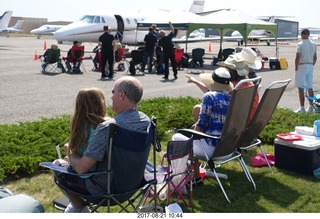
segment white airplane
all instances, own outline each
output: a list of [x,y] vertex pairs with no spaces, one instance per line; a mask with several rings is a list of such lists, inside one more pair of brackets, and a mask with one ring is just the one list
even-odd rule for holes
[[8,28],[8,24],[9,24],[13,11],[8,10],[7,12],[6,10],[0,18],[0,32],[1,32],[7,29]]
[[1,31],[1,33],[19,33],[23,32],[22,27],[22,26],[24,22],[24,20],[18,20],[16,24],[15,25],[11,27],[7,27],[7,28]]
[[[108,25],[112,30],[111,34],[115,35],[120,36],[120,40],[123,44],[134,45],[138,42],[143,42],[144,37],[147,32],[145,31],[137,31],[137,22],[160,13],[168,13],[161,11],[163,12],[133,13],[135,14],[124,13],[123,15],[119,14],[112,13],[104,14],[90,14],[84,15],[81,19],[66,26],[56,31],[54,34],[55,39],[60,43],[67,41],[71,42],[76,40],[80,42],[98,42],[98,38],[103,32],[103,26]],[[191,12],[196,13],[200,13],[203,11],[204,5],[205,0],[193,0],[190,8]],[[177,13],[176,16],[180,16]]]
[[65,26],[67,25],[51,25],[45,24],[47,25],[43,25],[38,28],[34,29],[30,31],[31,34],[42,35],[53,35],[53,33]]
[[[252,40],[257,39],[262,41],[266,41],[269,46],[270,44],[270,40],[274,39],[275,38],[270,38],[270,34],[272,34],[266,30],[261,29],[259,30],[253,30],[249,33],[248,38],[248,40]],[[231,37],[226,37],[226,39],[234,39],[238,41],[239,42],[243,43],[243,37],[239,31],[236,30],[232,32]],[[270,16],[268,20],[268,22],[273,23],[275,23],[275,19],[278,18],[282,17],[286,17],[288,18],[290,16]],[[278,39],[289,40],[297,39],[296,37],[290,38],[282,38],[278,37]]]

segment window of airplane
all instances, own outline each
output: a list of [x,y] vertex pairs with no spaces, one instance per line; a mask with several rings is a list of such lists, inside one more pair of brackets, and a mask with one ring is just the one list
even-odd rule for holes
[[135,24],[139,23],[138,22],[136,18],[134,18],[134,19]]
[[86,23],[92,23],[94,19],[95,16],[87,15],[84,16],[79,20]]
[[93,23],[100,23],[100,16],[95,16]]
[[130,19],[128,18],[126,18],[127,24],[130,24]]
[[104,17],[101,17],[101,23],[106,23]]

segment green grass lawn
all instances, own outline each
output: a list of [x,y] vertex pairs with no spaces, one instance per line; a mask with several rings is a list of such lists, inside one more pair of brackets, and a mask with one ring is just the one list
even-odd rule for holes
[[[255,168],[250,165],[250,158],[260,152],[258,148],[249,150],[243,154],[246,163],[258,189],[254,190],[252,184],[247,180],[238,162],[233,161],[221,166],[217,170],[228,175],[228,179],[221,181],[232,203],[227,202],[215,179],[206,176],[203,186],[194,187],[193,196],[193,207],[186,207],[183,203],[179,202],[184,212],[193,213],[238,213],[243,212],[266,213],[280,213],[287,212],[291,213],[310,212],[316,213],[320,212],[320,183],[312,176],[306,176],[292,172],[281,170],[274,167],[272,174],[268,167]],[[0,125],[0,181],[3,186],[8,188],[15,194],[23,193],[32,196],[41,202],[48,213],[61,212],[52,205],[53,200],[62,196],[62,193],[54,183],[52,176],[47,169],[40,168],[38,164],[42,161],[51,161],[56,158],[55,145],[65,141],[69,133],[69,124],[70,116],[66,115],[62,117],[12,125]],[[157,166],[166,148],[166,144],[173,134],[166,131],[189,127],[193,122],[191,115],[192,106],[200,101],[192,98],[160,98],[142,101],[139,110],[146,112],[150,117],[154,114],[157,118],[158,129],[162,145],[162,151],[157,154]],[[318,118],[318,114],[297,114],[285,109],[277,109],[272,118],[259,137],[266,144],[264,148],[269,153],[274,154],[273,141],[277,133],[285,133],[294,130],[294,126],[312,126],[313,122]],[[153,160],[151,152],[148,160]],[[163,202],[160,204],[164,207],[167,203]]]

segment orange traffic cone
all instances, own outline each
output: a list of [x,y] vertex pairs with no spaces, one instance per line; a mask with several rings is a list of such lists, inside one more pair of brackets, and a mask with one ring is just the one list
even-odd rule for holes
[[211,52],[212,52],[212,45],[211,47],[212,42],[210,40],[209,44],[209,48],[208,51]]
[[47,49],[46,42],[45,40],[44,42],[44,50],[46,50]]
[[37,51],[35,49],[34,59],[32,60],[38,60],[39,58],[37,54]]

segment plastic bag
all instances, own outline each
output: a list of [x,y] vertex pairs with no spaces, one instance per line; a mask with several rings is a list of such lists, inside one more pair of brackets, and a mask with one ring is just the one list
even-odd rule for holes
[[[251,162],[251,165],[254,167],[259,167],[266,166],[268,165],[263,155],[264,154],[258,154],[255,156],[250,158]],[[274,165],[275,163],[275,159],[274,155],[270,154],[266,154],[266,156],[270,164],[270,165]]]

